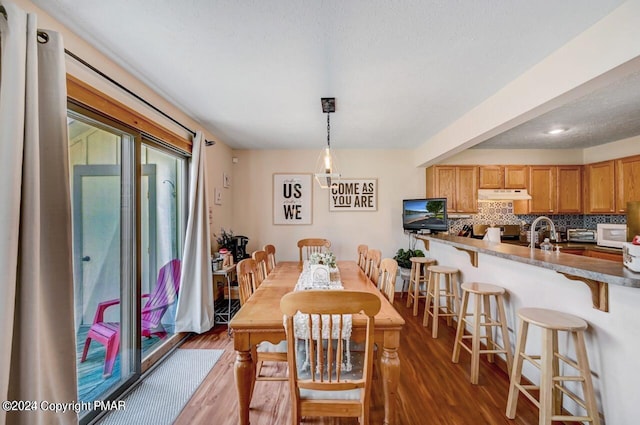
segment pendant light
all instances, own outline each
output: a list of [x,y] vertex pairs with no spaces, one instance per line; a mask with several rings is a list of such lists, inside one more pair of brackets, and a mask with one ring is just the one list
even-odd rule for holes
[[330,144],[330,114],[335,112],[335,98],[321,98],[323,113],[327,113],[327,146],[321,151],[316,164],[315,171],[315,178],[321,188],[326,189],[337,183],[340,177],[337,166],[337,161],[334,152],[332,152]]

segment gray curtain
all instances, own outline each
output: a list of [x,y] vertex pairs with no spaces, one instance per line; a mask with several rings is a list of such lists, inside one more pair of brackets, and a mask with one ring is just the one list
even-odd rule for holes
[[210,237],[206,183],[206,166],[203,135],[199,130],[193,140],[193,149],[190,167],[188,221],[182,263],[180,289],[176,314],[176,332],[191,332],[204,333],[214,326],[214,317],[212,287],[212,274],[210,258]]
[[[0,272],[0,389],[0,400],[26,400],[66,403],[77,400],[75,360],[76,356],[73,308],[71,213],[68,174],[65,71],[62,39],[56,32],[44,31],[38,36],[36,15],[26,13],[8,1],[0,0],[0,53]],[[77,414],[73,411],[65,413],[46,411],[38,404],[38,409],[30,412],[6,412],[0,409],[0,424],[77,424]]]

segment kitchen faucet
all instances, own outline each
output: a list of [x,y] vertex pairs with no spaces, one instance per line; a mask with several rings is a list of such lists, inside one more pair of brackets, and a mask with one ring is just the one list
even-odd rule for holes
[[557,235],[553,221],[549,218],[545,216],[541,216],[536,218],[531,225],[530,232],[530,246],[532,253],[535,248],[535,243],[534,238],[536,224],[537,225],[540,221],[544,221],[548,222],[551,228],[550,233],[550,238],[557,242]]

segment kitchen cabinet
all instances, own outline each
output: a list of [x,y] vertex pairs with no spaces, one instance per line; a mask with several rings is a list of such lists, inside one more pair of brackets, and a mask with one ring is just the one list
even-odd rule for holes
[[618,213],[626,213],[627,206],[627,202],[640,200],[640,155],[637,155],[616,160],[615,168],[616,176],[616,209]]
[[434,166],[426,169],[426,193],[427,197],[447,197],[447,211],[453,213],[473,213],[477,212],[478,170],[479,166]]
[[569,166],[557,166],[557,213],[582,213],[583,209],[582,202],[582,186],[583,176],[582,178],[583,167],[579,165],[571,165]]
[[597,163],[588,164],[584,166],[585,205],[584,212],[587,214],[610,214],[615,213],[616,184],[615,179],[615,161],[611,160]]
[[611,261],[623,262],[623,257],[622,253],[613,253],[594,250],[586,250],[584,255],[589,257],[603,259]]
[[504,172],[505,168],[502,166],[479,166],[479,189],[500,189],[504,188]]
[[524,189],[528,188],[529,167],[524,165],[505,165],[504,168],[504,189]]
[[557,195],[557,168],[554,166],[529,166],[529,193],[532,198],[529,202],[529,212],[536,214],[552,214],[556,213]]

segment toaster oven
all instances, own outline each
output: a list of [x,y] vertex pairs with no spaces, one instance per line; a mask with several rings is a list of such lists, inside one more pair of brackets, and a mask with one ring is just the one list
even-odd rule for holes
[[590,229],[567,229],[567,241],[572,242],[597,243],[597,231]]

